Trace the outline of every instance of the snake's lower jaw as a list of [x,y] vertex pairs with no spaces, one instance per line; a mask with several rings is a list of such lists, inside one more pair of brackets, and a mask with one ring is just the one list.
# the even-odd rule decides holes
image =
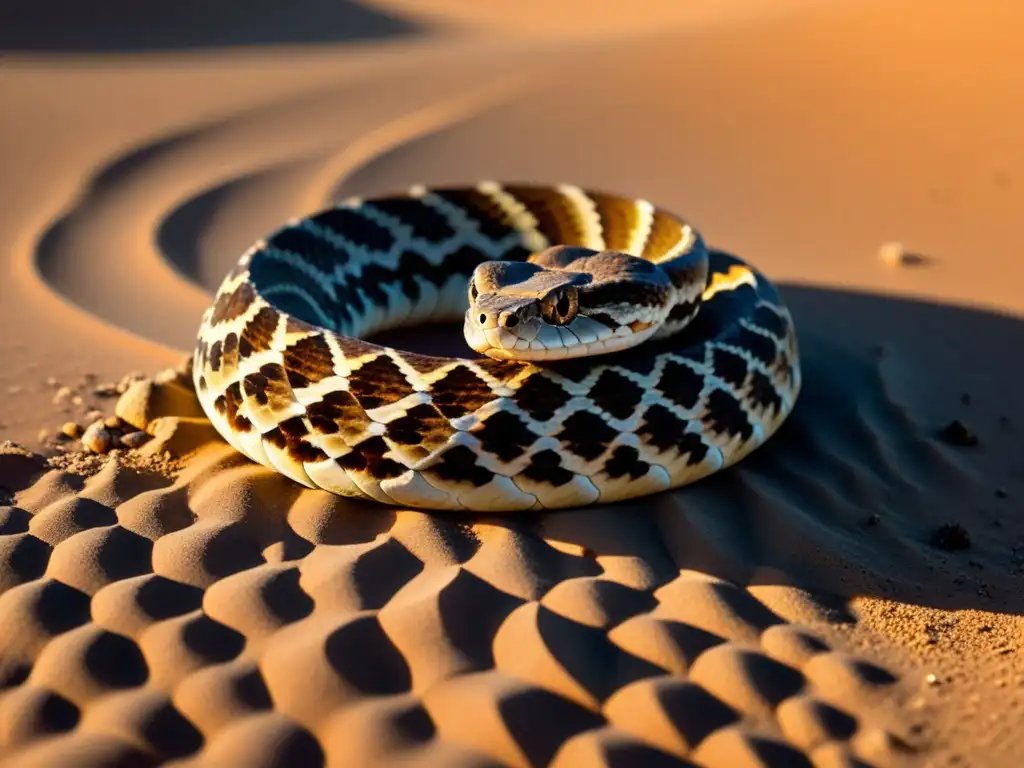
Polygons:
[[466,342],[469,347],[478,353],[487,355],[488,351],[492,349],[492,345],[487,339],[482,329],[473,322],[467,315],[464,321],[463,334]]

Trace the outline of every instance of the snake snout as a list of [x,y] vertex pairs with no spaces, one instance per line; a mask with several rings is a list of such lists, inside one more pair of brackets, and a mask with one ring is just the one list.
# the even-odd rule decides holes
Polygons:
[[520,321],[519,314],[514,310],[507,310],[492,312],[482,310],[478,310],[476,317],[477,323],[482,330],[486,330],[494,328],[512,329],[518,326]]
[[510,329],[516,327],[519,323],[519,317],[517,313],[513,311],[505,311],[500,313],[498,320],[498,325],[502,328]]

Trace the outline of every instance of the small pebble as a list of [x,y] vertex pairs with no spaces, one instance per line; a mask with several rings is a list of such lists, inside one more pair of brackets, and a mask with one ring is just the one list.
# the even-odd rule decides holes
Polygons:
[[47,429],[41,429],[37,434],[37,438],[39,442],[45,443],[49,441],[52,437],[52,433]]
[[124,435],[120,439],[121,444],[130,449],[136,449],[144,445],[152,439],[150,435],[142,431],[135,431]]
[[51,376],[46,379],[46,385],[52,388],[55,388],[59,386],[59,382],[56,378]]
[[961,525],[957,523],[949,523],[939,527],[932,536],[932,545],[947,551],[956,551],[966,549],[970,547],[970,536],[968,531]]
[[974,446],[978,444],[978,437],[966,427],[963,423],[958,420],[954,420],[947,425],[942,431],[941,436],[950,444],[961,446]]
[[99,454],[104,454],[108,452],[114,443],[113,438],[110,433],[104,425],[102,421],[96,421],[86,429],[81,439],[83,445],[88,451]]
[[68,421],[61,426],[61,433],[67,437],[73,439],[78,439],[83,435],[84,431],[83,427],[76,422]]
[[60,404],[69,399],[74,395],[73,390],[67,386],[61,386],[54,395],[53,402],[55,404]]
[[940,685],[940,680],[935,674],[931,673],[926,676],[925,681],[928,685],[935,686]]
[[900,265],[903,259],[904,249],[902,242],[886,242],[879,248],[878,255],[879,260],[888,267],[895,267]]
[[71,400],[72,404],[76,406],[80,406],[84,405],[84,401],[82,397],[78,395],[74,395]]
[[122,378],[115,388],[116,394],[124,394],[134,382],[144,379],[145,375],[140,372],[131,372]]
[[124,423],[119,417],[115,416],[109,416],[104,421],[104,425],[109,429],[120,429],[124,427]]
[[108,382],[95,387],[92,391],[93,394],[98,397],[107,398],[116,396],[118,393],[117,385],[113,383]]
[[893,241],[884,244],[879,248],[878,257],[885,266],[892,268],[901,267],[922,267],[931,263],[934,259],[924,254],[907,250],[902,243]]
[[164,384],[181,381],[183,377],[181,372],[174,368],[168,368],[156,374],[153,378],[154,382],[158,384]]
[[8,388],[8,394],[14,395],[19,393],[23,391],[23,387],[17,385],[13,385]]

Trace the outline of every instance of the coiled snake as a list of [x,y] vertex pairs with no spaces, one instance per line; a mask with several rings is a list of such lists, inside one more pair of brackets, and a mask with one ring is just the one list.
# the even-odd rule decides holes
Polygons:
[[[484,511],[550,509],[611,502],[685,485],[735,463],[771,436],[791,411],[801,386],[797,342],[791,318],[771,283],[741,259],[706,247],[702,237],[683,220],[647,202],[569,187],[486,183],[464,188],[414,188],[406,194],[348,201],[285,226],[247,250],[224,280],[199,329],[192,374],[202,406],[222,436],[243,454],[311,488],[408,507]],[[467,342],[484,357],[460,359],[415,354],[362,340],[386,328],[462,319]]]

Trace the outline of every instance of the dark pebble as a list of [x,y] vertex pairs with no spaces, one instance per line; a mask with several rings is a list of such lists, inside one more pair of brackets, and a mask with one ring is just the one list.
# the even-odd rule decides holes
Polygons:
[[943,429],[941,434],[944,440],[951,444],[961,446],[974,446],[978,444],[978,437],[966,427],[963,423],[958,420],[954,420]]
[[933,535],[932,542],[933,546],[948,551],[956,551],[966,549],[970,547],[970,536],[968,532],[964,527],[957,523],[950,523],[940,526]]

